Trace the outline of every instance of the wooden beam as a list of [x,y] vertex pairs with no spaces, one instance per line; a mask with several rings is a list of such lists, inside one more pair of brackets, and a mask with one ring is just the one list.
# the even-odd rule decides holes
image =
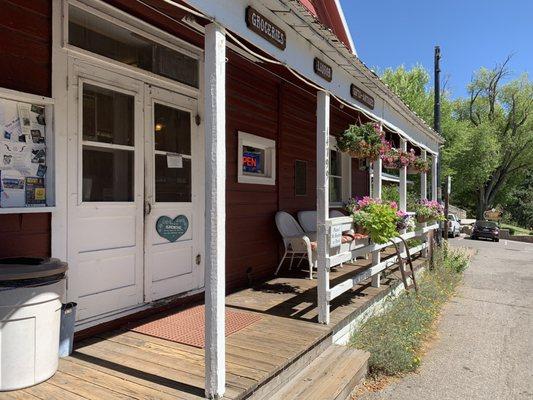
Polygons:
[[205,337],[206,341],[205,354],[205,391],[207,399],[221,398],[225,392],[225,240],[226,152],[226,117],[225,68],[226,46],[225,29],[214,23],[206,25],[205,34],[205,124],[206,182],[206,230],[205,251],[206,255],[205,272],[205,314]]
[[329,243],[327,243],[327,232],[326,223],[329,218],[329,145],[330,123],[330,96],[328,92],[319,91],[317,94],[317,242],[317,284],[318,298],[319,322],[323,324],[329,324],[330,320],[330,306],[328,298],[329,288],[329,269],[327,269],[326,264],[329,254]]

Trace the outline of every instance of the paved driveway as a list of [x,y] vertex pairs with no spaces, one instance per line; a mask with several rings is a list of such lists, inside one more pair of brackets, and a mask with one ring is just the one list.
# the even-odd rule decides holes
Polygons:
[[465,275],[465,280],[457,295],[445,306],[439,326],[437,339],[424,359],[419,372],[405,377],[378,393],[367,394],[361,398],[368,400],[372,399],[477,400],[533,399],[533,244],[502,240],[498,243],[483,241],[473,241],[467,238],[458,238],[449,241],[454,246],[466,246],[474,248],[478,251]]

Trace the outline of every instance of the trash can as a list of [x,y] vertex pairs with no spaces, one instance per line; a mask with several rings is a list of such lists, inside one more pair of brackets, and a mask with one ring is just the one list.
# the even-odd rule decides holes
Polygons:
[[61,302],[65,288],[65,275],[67,264],[57,259],[45,258],[5,258],[0,260],[0,391],[14,390],[34,385],[48,379],[56,372],[58,365],[58,355]]

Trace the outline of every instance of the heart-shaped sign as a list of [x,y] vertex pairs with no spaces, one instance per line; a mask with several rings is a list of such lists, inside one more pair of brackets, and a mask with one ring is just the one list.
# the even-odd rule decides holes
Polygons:
[[167,216],[162,216],[157,219],[156,226],[156,230],[159,235],[164,238],[171,242],[175,242],[188,231],[189,223],[188,218],[184,215],[179,215],[173,219]]

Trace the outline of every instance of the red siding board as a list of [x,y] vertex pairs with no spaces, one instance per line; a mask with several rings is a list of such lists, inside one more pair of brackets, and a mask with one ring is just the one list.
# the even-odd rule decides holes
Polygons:
[[[51,97],[51,1],[43,0],[0,0],[0,9],[2,13],[0,20],[0,74],[0,87],[43,96]],[[39,213],[35,214],[0,214],[0,257],[25,256],[50,256],[50,214]]]

